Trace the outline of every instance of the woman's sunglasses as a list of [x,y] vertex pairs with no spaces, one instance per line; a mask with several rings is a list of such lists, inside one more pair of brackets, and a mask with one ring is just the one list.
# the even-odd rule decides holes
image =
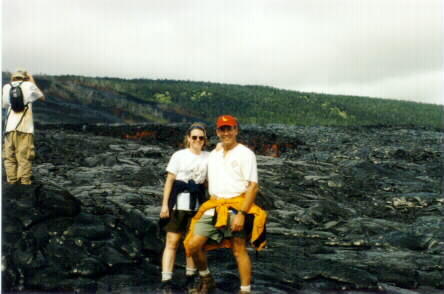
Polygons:
[[206,138],[203,136],[191,136],[192,140],[197,140],[198,139],[202,141]]

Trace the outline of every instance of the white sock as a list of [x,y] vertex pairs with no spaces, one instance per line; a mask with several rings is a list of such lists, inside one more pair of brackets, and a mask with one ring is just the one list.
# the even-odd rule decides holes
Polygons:
[[192,268],[186,267],[186,275],[188,276],[195,275],[197,272],[197,268]]
[[210,272],[208,268],[206,270],[200,271],[199,270],[199,275],[202,276],[206,276],[210,274]]
[[240,286],[240,290],[244,292],[251,292],[251,285],[246,285],[248,286]]
[[174,272],[163,272],[161,273],[162,277],[162,281],[167,281],[172,279],[173,273]]

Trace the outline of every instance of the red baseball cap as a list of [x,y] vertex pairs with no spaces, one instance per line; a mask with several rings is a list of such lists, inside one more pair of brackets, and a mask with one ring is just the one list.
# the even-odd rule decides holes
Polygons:
[[238,124],[236,118],[230,115],[221,115],[217,120],[217,128],[219,128],[223,126],[237,126]]

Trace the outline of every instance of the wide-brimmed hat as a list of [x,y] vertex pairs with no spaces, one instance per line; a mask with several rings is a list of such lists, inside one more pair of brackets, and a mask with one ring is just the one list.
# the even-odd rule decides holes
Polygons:
[[18,69],[12,74],[11,78],[18,78],[25,79],[25,78],[27,75],[27,70],[25,69]]

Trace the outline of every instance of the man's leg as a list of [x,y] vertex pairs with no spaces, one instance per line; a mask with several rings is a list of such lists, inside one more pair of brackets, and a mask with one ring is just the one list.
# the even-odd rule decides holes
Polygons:
[[[208,268],[208,262],[206,253],[204,247],[209,238],[206,236],[195,234],[200,230],[195,227],[195,233],[191,237],[187,244],[189,253],[192,257],[199,271],[199,278],[196,283],[193,287],[189,288],[189,293],[193,293],[206,294],[212,291],[216,287],[214,279],[211,274]],[[214,229],[210,223],[210,225],[201,223],[201,228],[204,232],[208,229]]]
[[11,184],[15,184],[17,181],[17,168],[16,149],[15,144],[16,132],[11,132],[7,134],[6,135],[4,140],[3,153],[5,170],[7,178],[7,182]]
[[203,249],[203,248],[206,243],[209,237],[193,234],[191,238],[188,243],[189,251],[194,262],[199,271],[202,271],[207,269],[208,267],[208,263],[206,253]]
[[[189,268],[189,270],[193,269],[196,270],[197,268],[193,258],[191,257],[186,257],[186,265],[187,271]],[[188,276],[188,273],[187,274]],[[191,276],[191,273],[190,274]]]
[[16,152],[18,164],[17,169],[17,179],[20,180],[21,184],[31,184],[32,168],[32,161],[35,157],[35,153],[33,139],[33,135],[25,133],[17,133],[17,143],[16,147],[17,153]]
[[239,237],[232,237],[232,250],[237,262],[240,276],[241,286],[249,286],[251,283],[251,276],[252,266],[250,257],[246,248],[246,239]]

